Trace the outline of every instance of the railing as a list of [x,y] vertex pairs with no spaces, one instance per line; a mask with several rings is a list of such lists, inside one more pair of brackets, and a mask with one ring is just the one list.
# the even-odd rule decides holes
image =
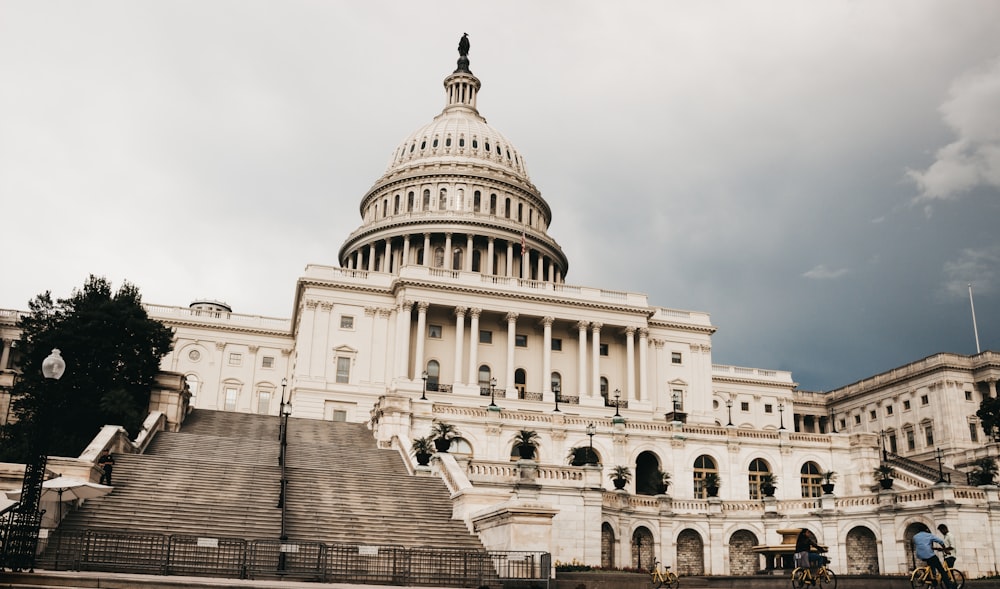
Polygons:
[[888,451],[884,451],[886,461],[898,467],[930,480],[939,480],[950,483],[951,481],[951,473],[936,469],[925,464],[898,455]]
[[370,545],[199,537],[187,535],[142,534],[101,530],[89,530],[80,532],[55,532],[50,536],[38,565],[51,570],[100,571],[166,575],[182,575],[250,579],[292,578],[307,581],[393,585],[452,587],[499,587],[511,581],[547,587],[551,569],[551,555],[545,552],[525,551],[469,551]]

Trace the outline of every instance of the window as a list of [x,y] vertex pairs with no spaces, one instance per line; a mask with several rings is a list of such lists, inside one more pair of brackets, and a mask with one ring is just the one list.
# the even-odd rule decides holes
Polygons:
[[771,472],[768,463],[762,459],[753,459],[750,465],[748,474],[749,490],[749,499],[754,500],[759,500],[762,496],[760,479],[763,475]]
[[551,375],[551,389],[554,393],[559,392],[561,393],[561,374],[558,372],[553,372]]
[[813,462],[807,462],[802,466],[800,479],[801,489],[801,497],[808,498],[820,497],[822,494],[822,477],[821,472],[817,464]]
[[198,394],[200,382],[198,376],[194,374],[188,374],[185,378],[188,389],[191,394],[191,406],[194,406],[194,399]]
[[894,411],[894,409],[892,405],[887,405],[885,408],[885,412],[887,416],[889,416],[893,415]]
[[445,210],[447,207],[447,193],[445,189],[441,189],[439,195],[438,210]]
[[898,453],[897,438],[895,432],[891,432],[889,435],[889,439],[890,451],[894,454]]
[[427,363],[426,371],[428,375],[427,384],[427,391],[438,391],[440,372],[440,365],[436,360],[432,360]]
[[562,340],[559,338],[552,338],[551,343],[551,351],[562,351]]
[[905,434],[907,442],[907,448],[911,451],[915,450],[915,438],[913,430],[906,430]]
[[921,396],[920,401],[921,401],[921,405],[926,406],[929,402],[929,398],[927,394]]
[[964,392],[966,401],[972,401],[972,392],[970,391],[966,391]]
[[262,361],[261,368],[274,368],[274,356],[263,356]]
[[741,411],[745,412],[749,412],[750,408],[749,407],[749,402],[741,402]]
[[520,367],[519,369],[515,370],[514,378],[515,384],[515,388],[518,392],[518,398],[523,399],[525,398],[526,386],[526,371]]
[[489,366],[485,365],[481,365],[478,370],[478,382],[481,396],[489,396],[491,393],[490,386],[491,388],[491,370]]
[[266,390],[262,390],[258,392],[258,401],[257,414],[269,414],[269,406],[271,399],[271,392]]
[[772,414],[773,412],[773,405],[769,403],[764,405],[764,412],[767,414]]
[[855,416],[854,414],[854,424],[857,425],[861,423],[861,418],[860,414],[856,414]]
[[342,315],[340,319],[340,329],[354,329],[354,316]]
[[602,344],[604,343],[600,344],[600,356],[608,356],[609,354],[609,349],[608,344]]
[[870,410],[869,416],[871,421],[873,421],[877,419],[877,411],[873,409],[874,410]]
[[839,426],[842,430],[846,428],[846,420],[842,418],[842,419],[839,420]]
[[230,366],[242,366],[242,353],[229,353],[229,360],[228,362]]
[[671,360],[672,364],[682,364],[682,354],[679,352],[672,352],[671,355]]
[[492,344],[493,339],[492,336],[492,331],[486,330],[480,330],[479,337],[479,342],[483,344]]
[[515,334],[515,346],[520,347],[527,348],[527,335]]
[[336,364],[337,364],[336,383],[350,383],[350,366],[351,362],[350,358],[344,357],[337,357]]
[[347,422],[347,414],[346,410],[333,410],[331,419],[335,422]]
[[427,212],[430,208],[430,189],[424,189],[422,197],[423,195],[422,210]]
[[434,267],[439,268],[444,268],[444,250],[441,246],[434,249]]
[[607,378],[602,376],[599,381],[600,391],[601,396],[603,397],[605,402],[605,406],[611,406],[609,400],[609,383]]
[[236,388],[228,387],[225,390],[225,399],[224,410],[229,411],[235,411],[236,409],[237,400],[238,392]]
[[189,359],[193,362],[197,362],[199,361],[201,356],[200,351],[196,349],[192,349],[188,354]]
[[671,400],[673,404],[677,411],[683,411],[684,399],[684,391],[680,389],[673,389],[671,395]]
[[439,339],[442,337],[442,326],[438,325],[428,325],[428,338]]
[[911,409],[911,402],[908,400],[904,400],[903,403],[903,407],[904,411],[907,411]]
[[706,455],[702,455],[695,460],[692,474],[693,478],[694,494],[695,498],[703,499],[707,497],[707,493],[703,482],[704,478],[707,473],[718,473],[717,467],[715,461],[710,457]]
[[978,430],[977,423],[973,422],[969,422],[970,438],[972,442],[978,442]]
[[933,427],[929,425],[925,427],[924,431],[925,433],[925,442],[928,447],[933,446],[934,442]]

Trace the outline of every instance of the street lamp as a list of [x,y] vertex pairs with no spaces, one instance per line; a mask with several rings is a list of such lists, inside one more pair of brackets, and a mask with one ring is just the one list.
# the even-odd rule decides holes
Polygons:
[[942,461],[943,455],[943,451],[938,447],[935,452],[935,455],[937,459],[938,464],[939,476],[938,483],[945,482],[943,470]]
[[422,379],[423,383],[422,390],[421,400],[427,400],[426,396],[427,382],[429,375],[427,371],[422,371]]
[[559,405],[560,387],[558,383],[553,383],[552,388],[554,395],[555,401],[555,405],[554,412],[560,412]]
[[[279,407],[279,442],[283,439],[285,408],[286,404],[285,397],[285,391],[287,384],[287,378],[283,378],[281,382],[282,389]],[[279,458],[279,463],[282,461]]]
[[779,417],[780,421],[779,430],[784,430],[783,419],[784,403],[779,401],[778,407],[779,413]]
[[616,410],[615,417],[620,417],[619,406],[619,399],[621,395],[621,393],[620,389],[616,389],[614,392]]
[[490,381],[491,401],[489,408],[495,409],[498,407],[495,403],[495,391],[497,384],[497,380],[494,376]]
[[733,402],[731,398],[727,399],[725,403],[727,408],[728,414],[728,421],[727,426],[733,426],[732,419],[732,410]]
[[886,431],[881,429],[879,433],[880,437],[880,442],[882,454],[882,460],[885,461],[887,460],[887,454],[885,444]]
[[589,446],[588,459],[588,463],[597,463],[593,460],[594,458],[593,443],[593,437],[596,433],[596,427],[593,423],[589,423],[586,428],[586,433],[589,437],[590,441]]

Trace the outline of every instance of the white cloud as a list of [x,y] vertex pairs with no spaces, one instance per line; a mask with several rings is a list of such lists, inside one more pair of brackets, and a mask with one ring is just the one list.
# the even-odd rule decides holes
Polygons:
[[847,274],[849,270],[846,268],[833,269],[827,268],[824,264],[820,264],[802,274],[803,277],[820,280],[835,279]]
[[954,81],[949,91],[950,97],[940,108],[944,120],[957,136],[956,140],[938,150],[933,163],[925,170],[907,170],[907,176],[919,186],[920,194],[915,200],[919,202],[938,199],[943,200],[954,199],[974,188],[981,186],[1000,188],[1000,58],[995,58],[985,66],[964,74]]
[[998,269],[1000,269],[1000,245],[994,245],[990,247],[979,249],[962,249],[957,259],[946,262],[943,268],[946,280],[942,286],[947,298],[968,297],[968,284],[973,284],[974,292],[985,295],[994,293],[998,287]]

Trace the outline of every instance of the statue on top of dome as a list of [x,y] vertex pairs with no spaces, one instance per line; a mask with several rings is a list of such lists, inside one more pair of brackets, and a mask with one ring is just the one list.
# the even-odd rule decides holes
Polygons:
[[467,33],[463,33],[463,35],[459,42],[458,49],[459,54],[463,57],[467,57],[470,49],[470,44]]

